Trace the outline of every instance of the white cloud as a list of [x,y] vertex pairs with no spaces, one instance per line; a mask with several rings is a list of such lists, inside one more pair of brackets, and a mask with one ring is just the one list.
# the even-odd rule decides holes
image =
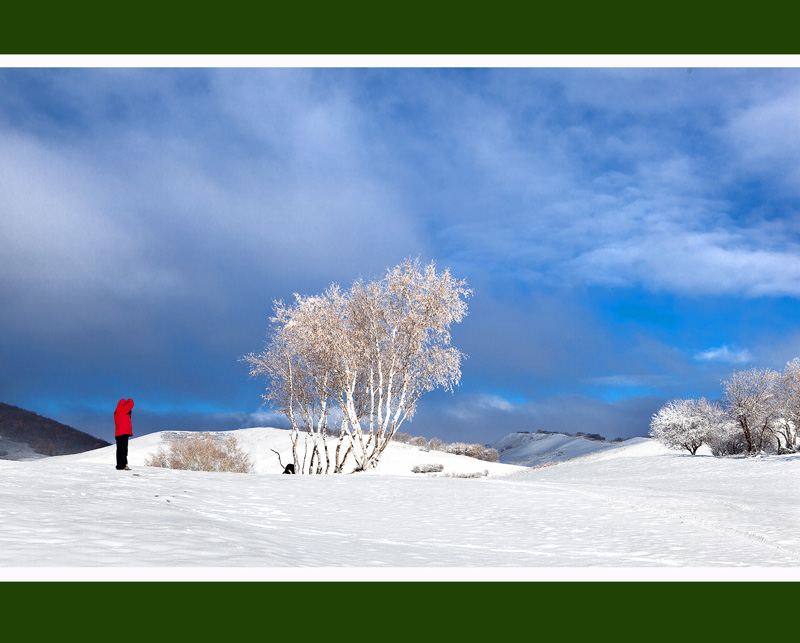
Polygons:
[[614,375],[591,378],[586,379],[588,383],[615,388],[647,388],[663,386],[672,383],[672,377],[663,375]]
[[447,412],[448,414],[463,420],[467,420],[490,413],[500,412],[501,413],[511,413],[520,406],[499,395],[493,394],[460,394],[457,403],[448,407]]
[[238,416],[239,420],[239,426],[244,427],[284,427],[288,422],[285,416],[271,410],[260,410],[248,414],[245,416]]
[[708,349],[695,354],[695,359],[699,361],[710,362],[718,362],[736,364],[741,364],[749,362],[754,358],[748,349],[738,349],[732,348],[727,345]]
[[763,176],[770,176],[780,185],[796,195],[800,193],[800,118],[800,88],[788,86],[779,88],[773,93],[758,96],[750,104],[736,112],[721,133],[728,140],[736,154],[736,160],[746,172]]
[[570,274],[588,282],[612,285],[633,285],[640,284],[653,289],[689,294],[757,296],[800,296],[800,248],[788,243],[784,248],[760,248],[754,243],[744,243],[742,239],[759,236],[756,231],[730,229],[726,232],[701,232],[688,230],[682,231],[677,225],[665,222],[665,234],[650,234],[646,231],[626,239],[611,240],[597,248],[588,249],[564,264]]

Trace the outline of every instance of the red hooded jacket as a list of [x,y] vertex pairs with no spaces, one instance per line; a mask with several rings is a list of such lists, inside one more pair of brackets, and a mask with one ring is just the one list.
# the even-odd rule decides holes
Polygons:
[[132,399],[120,400],[114,413],[115,427],[115,436],[128,435],[132,435],[131,413],[134,403]]

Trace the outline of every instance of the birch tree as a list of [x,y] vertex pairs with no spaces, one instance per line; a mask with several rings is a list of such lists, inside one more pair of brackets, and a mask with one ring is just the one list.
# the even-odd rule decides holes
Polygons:
[[447,269],[438,274],[433,262],[423,268],[417,260],[408,260],[389,271],[381,281],[356,282],[350,292],[349,313],[355,333],[354,350],[358,357],[355,368],[360,369],[361,378],[356,378],[354,372],[348,374],[342,396],[343,410],[352,440],[359,449],[355,450],[358,471],[374,467],[394,434],[405,421],[413,418],[418,400],[424,393],[440,387],[450,391],[460,382],[463,353],[451,345],[450,327],[463,319],[467,312],[466,299],[472,294],[464,281],[455,279]]
[[[294,470],[311,473],[341,472],[351,453],[356,472],[376,466],[389,441],[405,420],[412,420],[419,398],[426,392],[439,387],[452,391],[460,381],[463,353],[451,346],[450,328],[467,314],[466,300],[471,294],[464,281],[453,278],[447,269],[438,273],[433,262],[423,268],[417,260],[407,260],[378,280],[355,282],[348,292],[333,284],[323,295],[311,297],[296,295],[292,307],[276,301],[270,339],[264,352],[243,357],[250,365],[250,376],[266,375],[268,381],[264,401],[286,415],[291,423]],[[332,461],[327,432],[332,418],[340,423]],[[299,450],[300,433],[306,433],[302,459]]]
[[[337,373],[335,366],[337,332],[340,328],[339,318],[344,311],[336,306],[341,300],[338,287],[334,285],[321,296],[302,296],[295,293],[295,303],[290,306],[281,301],[274,301],[271,336],[263,353],[246,355],[241,359],[249,363],[251,377],[265,375],[267,380],[266,393],[262,395],[263,401],[287,416],[291,426],[292,455],[295,471],[299,473],[327,473],[332,469],[341,467],[338,458],[332,463],[328,440],[328,432],[333,393],[338,390],[340,384],[334,379]],[[300,442],[301,433],[304,439]]]

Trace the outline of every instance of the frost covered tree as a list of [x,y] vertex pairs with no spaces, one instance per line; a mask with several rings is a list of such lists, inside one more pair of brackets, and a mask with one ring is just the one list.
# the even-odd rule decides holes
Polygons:
[[[451,391],[460,382],[463,353],[450,345],[450,327],[463,319],[467,311],[466,300],[472,294],[463,281],[453,278],[447,269],[438,273],[433,262],[423,268],[417,260],[409,260],[389,270],[381,280],[357,281],[347,292],[334,285],[321,295],[311,297],[296,295],[292,307],[276,301],[271,336],[264,352],[241,358],[250,364],[250,376],[267,376],[266,402],[285,414],[291,422],[295,471],[313,473],[340,472],[348,456],[352,454],[357,472],[376,466],[389,441],[406,419],[412,419],[420,396],[438,387]],[[332,464],[327,436],[331,417],[340,423]],[[304,458],[299,459],[299,433],[306,432]]]
[[[322,296],[302,296],[295,293],[295,304],[290,306],[281,301],[275,301],[271,337],[265,350],[259,354],[249,354],[242,359],[249,363],[251,376],[265,375],[267,379],[266,393],[262,396],[265,402],[284,414],[290,420],[293,463],[297,472],[328,473],[333,465],[334,469],[339,469],[344,460],[338,449],[332,464],[328,440],[328,431],[332,405],[342,384],[337,378],[339,370],[336,360],[342,348],[341,334],[345,312],[342,307],[342,296],[338,286],[331,286]],[[300,433],[304,433],[304,443],[300,445]]]
[[704,397],[700,399],[672,400],[667,403],[652,417],[650,428],[650,436],[669,448],[678,449],[685,449],[694,456],[701,445],[708,442],[711,435],[718,423],[721,412],[716,405],[708,402]]
[[450,327],[463,319],[467,312],[466,298],[472,293],[464,281],[455,279],[447,269],[438,273],[433,262],[422,268],[417,260],[407,260],[402,264],[389,270],[381,281],[356,282],[350,292],[348,300],[354,335],[351,352],[357,359],[348,362],[341,403],[351,439],[359,448],[354,450],[357,471],[375,466],[392,437],[405,420],[413,418],[419,398],[425,393],[440,387],[451,392],[460,380],[463,353],[450,345]]
[[744,371],[735,371],[728,380],[723,381],[725,410],[730,418],[737,424],[743,435],[746,446],[746,452],[749,454],[763,451],[774,441],[773,426],[778,414],[778,400],[776,394],[777,386],[780,376],[770,369],[759,369],[754,367]]
[[776,384],[775,394],[777,409],[773,431],[777,439],[782,439],[787,450],[792,451],[797,450],[797,431],[800,424],[800,359],[796,358],[787,363]]
[[702,400],[675,400],[664,406],[652,419],[650,435],[665,444],[696,452],[696,440],[689,437],[704,425],[695,421],[697,417],[706,419],[702,441],[709,446],[715,456],[769,452],[796,451],[798,447],[797,432],[800,425],[800,359],[796,358],[786,364],[782,374],[767,368],[760,369],[755,367],[742,371],[736,371],[722,383],[724,394],[721,408]]

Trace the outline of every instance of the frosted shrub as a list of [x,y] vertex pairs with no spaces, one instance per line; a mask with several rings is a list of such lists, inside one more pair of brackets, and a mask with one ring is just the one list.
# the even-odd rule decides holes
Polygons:
[[183,470],[225,472],[248,473],[252,470],[252,464],[248,456],[241,450],[235,437],[231,435],[218,439],[208,432],[182,435],[173,439],[168,450],[160,446],[155,454],[151,454],[145,461],[145,466],[149,466]]
[[469,445],[465,443],[461,442],[456,442],[445,445],[444,449],[447,453],[451,453],[457,455],[467,455],[467,449]]
[[464,455],[488,462],[497,462],[499,459],[499,453],[496,449],[483,447],[479,444],[471,444],[459,442],[449,444],[444,442],[436,436],[429,441],[420,436],[413,437],[407,433],[401,432],[397,432],[392,436],[392,440],[401,443],[428,449],[432,451],[440,451],[460,455]]
[[461,478],[466,479],[487,477],[489,473],[487,469],[482,472],[464,473],[446,473],[442,474],[443,477],[454,478]]
[[743,454],[747,453],[747,444],[744,435],[737,425],[731,422],[722,422],[716,426],[714,430],[708,437],[707,443],[713,455],[719,457]]
[[490,448],[488,449],[478,444],[469,444],[461,442],[455,443],[444,445],[444,451],[458,455],[464,455],[485,461],[496,462],[499,458],[499,453],[496,449]]
[[444,467],[442,464],[425,464],[412,467],[412,473],[437,473],[443,471]]

